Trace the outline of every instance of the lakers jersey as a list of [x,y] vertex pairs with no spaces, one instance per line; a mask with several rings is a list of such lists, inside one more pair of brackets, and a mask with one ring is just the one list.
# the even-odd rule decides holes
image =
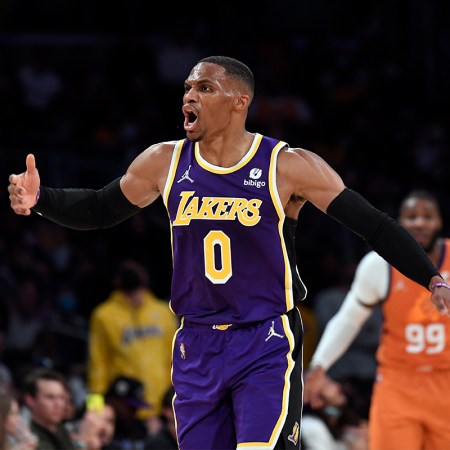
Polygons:
[[[430,292],[423,287],[405,277],[391,266],[390,271],[391,280],[387,297],[382,306],[384,320],[381,340],[378,350],[377,358],[380,365],[388,367],[410,367],[415,370],[450,369],[450,317],[440,315],[430,300]],[[446,239],[442,259],[438,266],[438,270],[446,280],[450,281],[450,240]]]
[[[202,158],[198,144],[184,139],[176,143],[163,198],[170,217],[173,259],[173,267],[171,307],[176,314],[192,322],[215,325],[250,323],[283,314],[294,307],[293,288],[297,271],[292,271],[283,231],[285,215],[276,187],[276,163],[278,153],[287,143],[257,134],[250,149],[237,165],[226,168],[213,165]],[[301,281],[303,296],[305,289]]]

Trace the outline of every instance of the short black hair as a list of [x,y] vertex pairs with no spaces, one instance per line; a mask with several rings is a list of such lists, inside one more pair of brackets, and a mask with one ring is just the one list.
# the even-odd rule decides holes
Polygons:
[[399,208],[399,212],[401,212],[407,201],[411,199],[419,199],[427,201],[434,204],[439,214],[441,214],[441,210],[440,205],[438,198],[434,193],[429,190],[422,188],[415,188],[410,191],[403,199],[400,204]]
[[51,369],[43,368],[38,368],[33,370],[27,374],[24,380],[23,389],[23,393],[35,397],[38,392],[38,382],[41,380],[59,381],[69,392],[69,388],[65,376],[61,373],[57,371]]
[[133,260],[129,259],[121,262],[118,267],[115,278],[115,287],[126,292],[131,292],[137,289],[149,287],[149,277],[148,273],[143,265]]
[[425,189],[420,189],[419,187],[418,189],[414,189],[409,192],[404,198],[403,202],[412,198],[417,198],[427,200],[435,203],[438,204],[438,200],[436,196],[430,191]]
[[224,68],[227,75],[238,80],[243,82],[247,85],[253,97],[255,88],[255,84],[254,77],[252,72],[248,66],[242,62],[234,58],[226,56],[210,56],[202,59],[198,61],[198,64],[203,62],[208,63],[216,64]]

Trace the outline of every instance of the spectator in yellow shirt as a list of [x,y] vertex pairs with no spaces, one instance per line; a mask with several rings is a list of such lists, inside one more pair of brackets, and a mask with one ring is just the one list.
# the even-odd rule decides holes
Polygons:
[[115,288],[106,300],[98,305],[93,311],[90,318],[89,337],[88,388],[90,393],[104,395],[113,381],[119,376],[131,377],[141,381],[144,386],[144,399],[152,406],[138,411],[138,417],[147,421],[150,432],[154,429],[157,418],[161,412],[162,401],[164,394],[171,385],[171,367],[172,339],[179,323],[166,301],[157,298],[149,288],[149,274],[143,266],[132,260],[125,260],[119,265],[114,281]]

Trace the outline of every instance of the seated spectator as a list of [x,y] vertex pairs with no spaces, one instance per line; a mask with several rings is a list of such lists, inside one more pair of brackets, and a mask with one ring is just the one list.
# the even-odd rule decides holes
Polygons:
[[367,421],[362,419],[353,407],[352,399],[347,396],[342,385],[327,377],[321,393],[326,406],[320,409],[312,409],[309,405],[305,405],[303,415],[301,437],[303,450],[368,450],[368,434]]
[[143,385],[140,381],[130,377],[118,376],[110,386],[105,396],[105,403],[111,405],[115,412],[116,418],[115,430],[113,439],[110,444],[105,447],[109,450],[127,448],[143,448],[144,442],[148,436],[148,432],[145,420],[139,418],[137,414],[139,410],[151,407],[144,399],[144,389]]
[[0,393],[0,449],[5,450],[33,450],[37,449],[37,437],[31,433],[27,424],[20,415],[18,402],[10,393]]
[[111,443],[114,437],[115,430],[116,424],[116,414],[114,408],[110,405],[106,403],[103,409],[99,414],[101,418],[101,426],[99,432],[99,437],[101,448],[105,449],[109,443]]
[[177,450],[178,448],[175,419],[172,402],[175,392],[173,387],[170,387],[163,398],[161,418],[162,426],[159,430],[149,436],[145,442],[145,450]]
[[86,443],[98,432],[99,422],[94,420],[86,421],[84,427],[80,427],[80,433],[74,440],[63,423],[67,413],[68,389],[65,378],[61,373],[50,369],[40,368],[30,372],[25,379],[23,391],[25,404],[31,413],[31,430],[38,438],[37,450],[66,450],[87,449],[88,447]]
[[92,411],[86,410],[79,421],[74,424],[65,424],[69,431],[71,437],[74,442],[78,443],[78,447],[87,450],[101,450],[107,448],[107,445],[112,442],[114,436],[115,426],[115,412],[111,405],[106,405],[99,411]]
[[[84,443],[86,450],[103,450],[113,439],[115,430],[116,416],[114,408],[110,404],[105,404],[103,396],[97,396],[94,402],[90,401],[86,401],[86,407],[79,413],[79,417],[72,417],[64,424],[74,441]],[[92,400],[92,396],[89,398]]]

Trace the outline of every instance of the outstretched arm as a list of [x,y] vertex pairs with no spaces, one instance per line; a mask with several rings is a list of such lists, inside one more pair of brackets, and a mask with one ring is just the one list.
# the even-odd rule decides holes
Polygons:
[[173,148],[173,143],[164,143],[151,146],[134,160],[123,177],[118,178],[99,190],[89,189],[77,189],[67,188],[55,189],[40,185],[40,180],[33,155],[28,155],[26,161],[27,167],[26,171],[18,175],[10,175],[8,190],[10,194],[11,207],[17,214],[28,215],[33,211],[59,224],[73,229],[84,230],[106,228],[117,224],[132,216],[151,203],[160,195],[160,188],[164,185]]
[[26,159],[26,171],[18,175],[10,174],[8,190],[12,209],[19,215],[31,215],[31,210],[59,224],[73,229],[84,230],[110,227],[139,212],[141,208],[134,205],[124,196],[120,187],[120,179],[116,179],[100,190],[86,189],[56,189],[40,186],[40,177],[37,169],[34,154],[29,154]]
[[369,202],[356,192],[346,188],[330,203],[326,212],[332,217],[366,240],[371,247],[386,261],[407,277],[431,291],[431,300],[441,315],[446,314],[450,316],[450,287],[441,276],[424,250],[412,235],[401,226],[391,217],[373,207]]
[[305,201],[309,201],[361,237],[384,259],[403,274],[431,291],[431,300],[440,313],[450,315],[450,287],[441,276],[419,243],[402,227],[393,219],[386,214],[378,210],[359,194],[347,188],[338,174],[319,156],[309,151],[302,149],[289,149],[281,152],[278,161],[278,186],[280,197],[284,205],[286,214],[290,217],[295,216]]

